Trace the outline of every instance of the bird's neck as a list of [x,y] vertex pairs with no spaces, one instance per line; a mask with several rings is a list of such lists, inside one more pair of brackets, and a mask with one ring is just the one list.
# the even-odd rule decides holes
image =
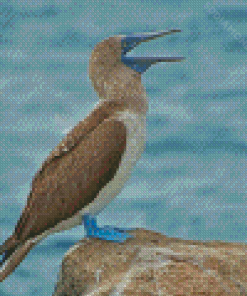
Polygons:
[[96,92],[97,91],[101,101],[117,101],[123,103],[126,107],[128,109],[135,113],[142,114],[146,114],[148,110],[148,102],[145,89],[141,83],[141,77],[138,72],[137,74],[129,73],[126,71],[119,71],[114,73],[114,75],[110,75],[104,79],[101,83],[100,88],[95,87]]

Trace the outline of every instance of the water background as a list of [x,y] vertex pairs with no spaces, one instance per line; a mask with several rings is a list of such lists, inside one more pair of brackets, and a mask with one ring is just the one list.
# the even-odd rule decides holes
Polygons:
[[[186,61],[179,63],[161,63],[154,66],[143,75],[143,83],[146,87],[150,103],[147,121],[148,132],[146,148],[131,177],[122,192],[97,218],[100,225],[108,224],[125,227],[139,227],[153,230],[172,237],[197,240],[221,240],[229,242],[246,242],[246,152],[247,148],[246,125],[246,66],[247,38],[246,31],[247,9],[242,1],[226,0],[222,1],[182,0],[164,1],[156,0],[114,1],[11,0],[0,2],[0,220],[0,239],[1,243],[11,234],[20,215],[30,189],[32,178],[42,162],[68,131],[94,107],[98,99],[88,77],[88,65],[91,52],[96,43],[112,35],[165,30],[179,28],[183,32],[142,44],[128,56],[186,56]],[[83,225],[50,237],[34,248],[13,274],[0,284],[0,295],[26,295],[46,296],[52,294],[63,255],[76,242],[84,236]]]

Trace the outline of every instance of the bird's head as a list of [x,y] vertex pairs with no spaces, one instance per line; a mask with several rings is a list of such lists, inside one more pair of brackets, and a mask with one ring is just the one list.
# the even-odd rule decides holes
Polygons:
[[143,42],[146,42],[163,36],[172,34],[181,31],[179,30],[172,30],[168,31],[147,33],[143,33],[127,35],[118,35],[108,38],[97,44],[92,53],[89,66],[89,75],[95,89],[101,98],[108,99],[110,95],[114,97],[117,90],[116,87],[120,89],[131,89],[138,84],[141,88],[141,74],[143,73],[152,65],[159,62],[175,62],[182,61],[184,57],[128,57],[127,54],[138,45]]

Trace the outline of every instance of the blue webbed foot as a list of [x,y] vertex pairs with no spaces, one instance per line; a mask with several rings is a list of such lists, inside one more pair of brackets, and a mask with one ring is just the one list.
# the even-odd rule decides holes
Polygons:
[[86,232],[86,236],[89,237],[95,237],[103,240],[107,240],[117,242],[123,242],[128,238],[132,238],[133,236],[127,233],[127,231],[132,229],[124,228],[115,228],[111,226],[108,225],[101,228],[98,227],[96,222],[96,218],[88,214],[87,214],[83,216],[83,221]]

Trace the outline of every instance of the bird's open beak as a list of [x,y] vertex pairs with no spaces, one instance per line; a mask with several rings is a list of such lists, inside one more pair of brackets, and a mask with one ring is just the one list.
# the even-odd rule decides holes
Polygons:
[[123,63],[136,71],[140,73],[144,73],[151,65],[156,63],[159,62],[177,62],[181,61],[185,59],[184,57],[128,57],[125,55],[138,45],[143,42],[146,42],[156,38],[161,37],[165,35],[169,35],[178,32],[182,32],[179,30],[171,30],[169,31],[156,32],[148,33],[134,34],[122,37],[122,54],[121,59]]

